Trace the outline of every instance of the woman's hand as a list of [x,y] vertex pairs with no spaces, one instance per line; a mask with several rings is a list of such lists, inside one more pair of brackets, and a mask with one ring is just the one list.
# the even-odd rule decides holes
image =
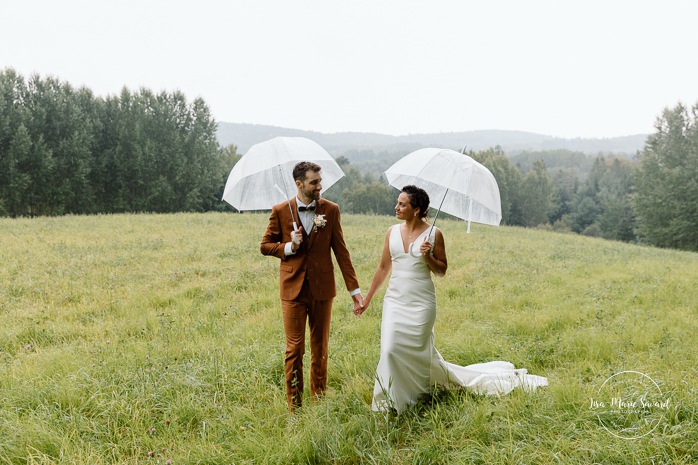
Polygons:
[[354,313],[356,316],[360,316],[365,312],[369,305],[371,300],[371,298],[367,296],[367,297],[363,298],[362,306],[355,306],[354,309]]
[[426,264],[435,275],[441,277],[445,275],[448,266],[447,263],[444,240],[441,233],[438,229],[434,237],[435,243],[433,244],[426,239],[420,246],[420,251]]
[[430,254],[433,247],[433,245],[429,242],[427,237],[425,237],[423,242],[420,246],[420,253],[425,256],[429,255]]

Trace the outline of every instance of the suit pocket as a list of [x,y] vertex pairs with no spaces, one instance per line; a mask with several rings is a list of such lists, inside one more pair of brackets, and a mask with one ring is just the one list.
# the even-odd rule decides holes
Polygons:
[[281,264],[280,267],[280,271],[285,272],[292,273],[293,271],[293,266],[288,264]]

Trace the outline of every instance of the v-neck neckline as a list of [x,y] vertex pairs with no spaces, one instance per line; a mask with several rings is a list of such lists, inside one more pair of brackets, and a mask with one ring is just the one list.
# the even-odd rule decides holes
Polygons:
[[[409,247],[411,243],[406,244],[402,234],[402,227],[404,226],[404,222],[403,224],[398,224],[398,232],[400,239],[401,244],[402,246],[402,250],[404,254],[408,254],[409,252]],[[429,230],[428,226],[427,228],[415,237],[415,241],[412,244],[416,242],[416,240]]]

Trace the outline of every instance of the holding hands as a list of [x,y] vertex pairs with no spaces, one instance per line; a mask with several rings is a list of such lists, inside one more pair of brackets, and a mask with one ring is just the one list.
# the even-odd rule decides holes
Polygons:
[[367,306],[367,304],[362,295],[360,293],[353,296],[352,297],[354,303],[353,307],[353,311],[356,316],[360,316],[365,310]]

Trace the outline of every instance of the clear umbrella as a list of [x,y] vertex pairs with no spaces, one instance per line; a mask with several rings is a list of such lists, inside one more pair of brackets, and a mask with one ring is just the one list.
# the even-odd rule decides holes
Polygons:
[[295,193],[295,184],[292,174],[293,167],[300,161],[310,161],[322,166],[322,183],[324,192],[344,176],[343,171],[329,153],[317,143],[309,139],[301,137],[277,137],[272,139],[253,145],[232,169],[227,180],[222,199],[238,210],[268,210],[278,203],[289,200]]
[[498,226],[501,221],[501,204],[499,188],[495,178],[487,168],[467,155],[449,149],[425,148],[410,153],[399,160],[384,172],[389,184],[398,189],[411,184],[424,189],[434,203],[440,201],[434,224],[439,211],[443,211],[468,222],[468,233],[472,222]]

